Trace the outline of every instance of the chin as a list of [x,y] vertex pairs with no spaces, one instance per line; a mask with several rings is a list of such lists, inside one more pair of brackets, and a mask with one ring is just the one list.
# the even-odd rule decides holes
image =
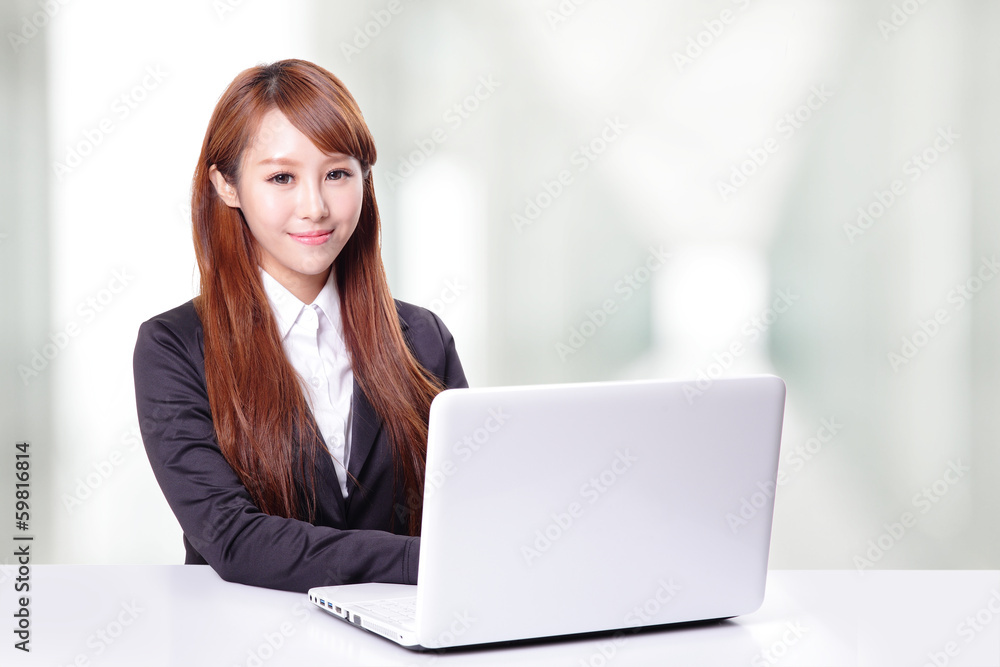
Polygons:
[[306,275],[317,276],[324,274],[330,269],[335,259],[331,259],[319,265],[313,264],[307,267],[300,268],[299,272]]

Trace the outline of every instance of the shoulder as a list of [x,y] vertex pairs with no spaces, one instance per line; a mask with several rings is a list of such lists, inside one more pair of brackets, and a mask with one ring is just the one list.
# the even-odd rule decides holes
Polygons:
[[141,324],[139,328],[135,350],[135,362],[141,362],[153,356],[158,356],[165,352],[169,352],[174,356],[186,357],[192,361],[203,363],[204,353],[202,324],[192,299],[181,305],[152,317]]
[[197,329],[201,329],[201,322],[195,306],[195,300],[191,299],[183,304],[152,317],[142,324],[142,326],[151,326],[160,325],[176,331],[181,331]]
[[452,336],[450,332],[440,318],[429,309],[406,302],[394,299],[401,327],[406,338],[415,346],[426,345],[446,345]]
[[454,383],[465,384],[465,378],[457,357],[453,336],[439,316],[430,310],[404,301],[395,300],[396,307],[403,333],[415,357],[425,368],[444,380],[449,387]]

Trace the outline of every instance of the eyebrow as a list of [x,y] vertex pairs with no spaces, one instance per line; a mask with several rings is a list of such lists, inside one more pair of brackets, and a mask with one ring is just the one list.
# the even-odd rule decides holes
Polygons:
[[[267,165],[272,164],[279,165],[298,166],[302,163],[291,158],[283,157],[272,157],[261,160],[256,164],[261,165]],[[337,162],[350,160],[352,156],[341,154],[335,156],[333,155],[328,156],[328,161]]]

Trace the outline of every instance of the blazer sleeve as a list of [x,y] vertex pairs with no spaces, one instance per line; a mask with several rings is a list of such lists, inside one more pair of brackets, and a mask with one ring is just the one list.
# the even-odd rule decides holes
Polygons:
[[[205,383],[201,327],[178,326],[177,318],[161,317],[144,322],[139,329],[133,362],[138,418],[146,452],[157,480],[188,541],[224,580],[269,588],[301,592],[315,586],[362,582],[416,583],[420,539],[379,530],[343,530],[265,514],[256,507],[245,487],[223,456],[216,440]],[[464,374],[451,346],[449,374]]]

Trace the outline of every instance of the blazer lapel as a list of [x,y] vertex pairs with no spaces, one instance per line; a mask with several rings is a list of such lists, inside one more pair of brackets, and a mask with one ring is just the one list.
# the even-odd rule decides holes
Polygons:
[[[360,478],[360,473],[370,453],[374,443],[382,427],[382,421],[362,391],[359,385],[355,381],[353,395],[352,440],[348,460],[348,471],[356,478]],[[353,496],[356,485],[350,476],[347,481],[348,492],[349,496]]]
[[[377,414],[375,410],[355,380],[353,392],[353,415],[351,448],[348,459],[348,471],[356,478],[360,479],[360,473],[383,426],[383,421]],[[408,323],[399,314],[397,305],[397,315],[405,339],[407,336]],[[356,485],[349,477],[347,482],[349,501],[353,497]]]

